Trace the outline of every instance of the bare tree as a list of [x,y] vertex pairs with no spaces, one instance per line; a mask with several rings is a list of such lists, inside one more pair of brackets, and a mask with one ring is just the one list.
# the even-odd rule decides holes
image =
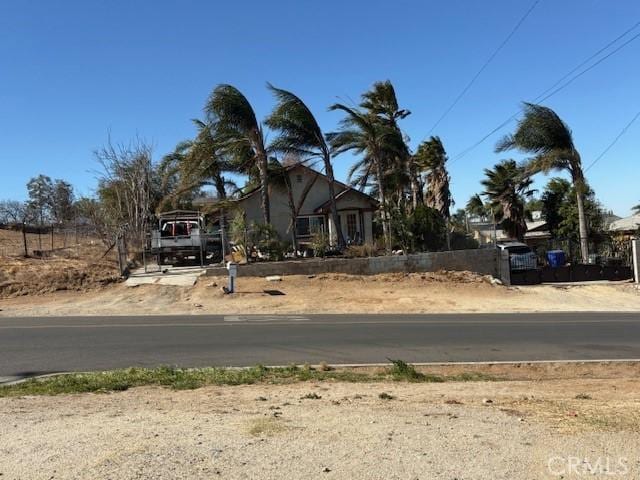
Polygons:
[[119,230],[123,231],[137,244],[142,245],[149,215],[152,211],[153,204],[155,200],[155,173],[152,161],[152,147],[142,139],[138,138],[127,144],[113,144],[110,138],[107,143],[94,153],[97,160],[103,168],[98,177],[98,195],[104,209],[103,214],[107,216],[109,220],[106,224],[115,227],[114,234]]
[[15,225],[20,225],[23,241],[24,256],[28,258],[28,248],[26,234],[26,225],[36,220],[38,213],[36,209],[28,202],[8,201],[2,201],[0,204],[0,219],[8,223],[12,223]]

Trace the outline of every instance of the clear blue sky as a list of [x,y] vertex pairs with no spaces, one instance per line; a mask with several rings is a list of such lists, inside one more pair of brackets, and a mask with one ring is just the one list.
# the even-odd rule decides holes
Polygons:
[[[334,129],[341,115],[326,110],[335,101],[355,100],[376,80],[392,79],[402,106],[413,112],[402,124],[414,147],[531,5],[532,1],[417,1],[360,0],[211,2],[207,1],[10,1],[0,2],[0,198],[25,198],[25,182],[40,173],[73,182],[80,194],[91,194],[95,185],[93,150],[105,142],[109,131],[115,141],[124,141],[138,134],[154,143],[156,159],[171,150],[176,143],[193,135],[190,118],[199,117],[208,94],[217,83],[233,83],[246,94],[260,117],[267,116],[273,103],[264,82],[294,91],[308,103],[326,132]],[[436,130],[452,159],[517,110],[519,101],[534,98],[577,64],[640,19],[640,3],[636,0],[543,0],[462,100]],[[640,108],[640,38],[544,103],[555,109],[572,128],[585,165],[590,163],[613,139]],[[629,215],[631,206],[640,202],[640,119],[587,175],[599,198],[619,215]],[[505,156],[492,153],[496,141],[504,129],[462,159],[450,164],[454,197],[460,207],[479,189],[482,170]],[[351,158],[347,155],[334,160],[337,176],[344,179]]]

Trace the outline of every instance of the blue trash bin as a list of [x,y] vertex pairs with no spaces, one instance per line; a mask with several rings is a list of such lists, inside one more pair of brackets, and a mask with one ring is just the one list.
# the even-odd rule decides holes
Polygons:
[[565,265],[565,255],[564,251],[560,250],[552,250],[547,252],[547,259],[549,264],[552,268],[556,268],[561,267]]

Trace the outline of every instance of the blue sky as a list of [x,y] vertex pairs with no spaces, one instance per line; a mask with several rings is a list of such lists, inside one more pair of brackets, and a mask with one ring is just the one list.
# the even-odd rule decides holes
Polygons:
[[[402,106],[413,112],[402,124],[414,148],[530,6],[533,1],[395,1],[361,0],[212,2],[208,1],[10,1],[0,4],[0,198],[24,198],[26,181],[39,173],[71,181],[81,195],[93,193],[96,164],[91,153],[111,136],[120,142],[138,135],[153,142],[157,159],[194,133],[189,119],[201,116],[205,99],[217,83],[232,83],[244,92],[261,118],[268,114],[273,104],[265,82],[293,91],[307,102],[325,131],[333,131],[341,115],[326,110],[331,103],[355,101],[376,80],[392,79]],[[640,20],[640,3],[636,0],[541,0],[521,27],[460,102],[433,133],[440,136],[452,160],[517,110],[520,101],[533,99],[581,61]],[[640,38],[546,101],[571,127],[585,166],[595,159],[640,109]],[[640,202],[639,119],[587,176],[601,201],[620,215],[629,215],[631,206]],[[513,128],[513,123],[450,166],[454,198],[461,207],[480,187],[483,170],[508,155],[492,152],[498,137]],[[343,180],[352,158],[345,155],[334,160],[336,175]]]

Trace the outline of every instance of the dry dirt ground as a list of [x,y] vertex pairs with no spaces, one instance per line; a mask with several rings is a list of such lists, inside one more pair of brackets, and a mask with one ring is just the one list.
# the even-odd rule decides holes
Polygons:
[[[11,398],[0,399],[0,479],[156,479],[160,478],[295,479],[519,479],[640,478],[640,386],[637,374],[624,378],[448,383],[441,384],[308,382],[295,384],[209,387],[191,391],[139,388],[120,393]],[[392,398],[379,398],[383,392]]]
[[[119,276],[115,254],[112,250],[105,254],[106,247],[100,241],[80,236],[80,244],[74,244],[75,238],[58,235],[54,236],[54,245],[56,249],[52,255],[45,258],[23,258],[22,253],[22,234],[17,231],[0,229],[0,299],[24,296],[40,295],[54,292],[65,291],[81,292],[98,289],[117,281]],[[28,234],[29,252],[38,247],[38,234]],[[41,240],[43,249],[50,249],[50,237],[44,234]]]
[[[437,272],[421,274],[388,274],[372,276],[354,276],[338,274],[319,275],[312,278],[305,276],[284,276],[280,282],[269,282],[262,278],[241,277],[237,279],[237,294],[225,295],[220,288],[227,283],[226,278],[200,277],[194,287],[184,287],[157,285],[142,285],[131,288],[119,283],[88,291],[61,291],[50,294],[0,299],[0,315],[12,316],[57,315],[197,314],[239,314],[384,313],[519,312],[554,311],[640,311],[640,292],[631,285],[611,285],[507,287],[492,284],[484,277],[467,272]],[[43,288],[51,283],[44,275],[41,281]]]

